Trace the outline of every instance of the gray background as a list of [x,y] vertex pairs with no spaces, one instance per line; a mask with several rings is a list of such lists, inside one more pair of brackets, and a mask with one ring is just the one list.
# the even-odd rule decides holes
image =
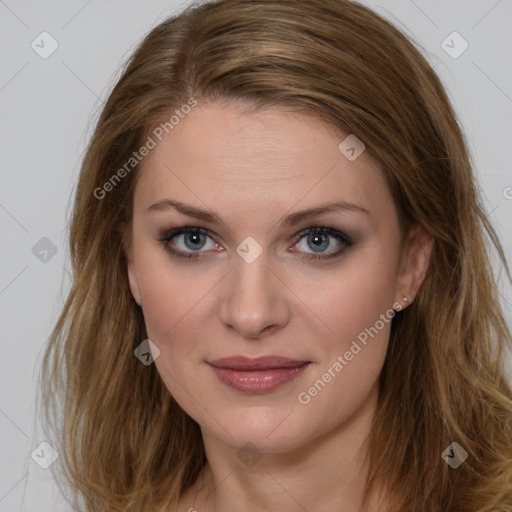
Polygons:
[[[0,44],[2,55],[0,74],[0,135],[1,147],[0,228],[2,236],[0,275],[0,314],[2,331],[0,369],[0,512],[25,511],[66,511],[70,506],[60,504],[50,471],[42,469],[30,456],[43,440],[35,415],[36,381],[42,350],[68,290],[66,231],[70,202],[84,148],[99,109],[119,73],[120,66],[146,33],[159,22],[188,3],[165,0],[60,0],[0,0]],[[419,43],[447,87],[466,134],[490,217],[501,236],[509,262],[512,251],[512,175],[509,150],[512,132],[512,0],[376,0],[365,3],[392,20]],[[454,31],[459,32],[470,47],[457,58],[449,56],[440,44]],[[38,37],[45,30],[58,42],[58,49],[45,60],[31,47],[33,41],[46,51],[51,48],[49,39]],[[510,286],[501,278],[503,302],[510,318]],[[445,43],[452,54],[460,52],[464,41],[451,37]],[[47,237],[54,246],[55,254],[40,252],[49,247],[42,237]]]

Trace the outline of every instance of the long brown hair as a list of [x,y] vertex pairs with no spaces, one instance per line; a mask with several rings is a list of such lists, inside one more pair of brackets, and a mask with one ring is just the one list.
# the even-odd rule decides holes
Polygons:
[[[348,0],[222,0],[192,6],[154,28],[135,51],[106,102],[85,155],[76,192],[69,241],[73,278],[67,301],[46,349],[41,376],[46,419],[53,432],[60,431],[59,459],[68,483],[87,511],[146,511],[175,502],[196,478],[206,461],[199,426],[181,409],[164,386],[154,365],[145,368],[132,352],[147,337],[142,314],[128,287],[125,253],[130,244],[133,193],[139,164],[126,165],[156,128],[182,106],[203,101],[234,101],[257,109],[281,104],[315,115],[364,141],[368,152],[381,164],[405,231],[418,224],[435,239],[430,267],[415,302],[394,318],[389,348],[380,380],[378,408],[369,441],[370,471],[366,493],[383,485],[389,495],[389,508],[395,512],[512,510],[512,391],[505,377],[503,359],[512,346],[512,337],[501,310],[487,247],[495,249],[511,279],[502,248],[482,206],[461,129],[440,80],[415,46],[396,28],[364,6]],[[469,455],[458,469],[451,468],[440,455],[455,440]]]

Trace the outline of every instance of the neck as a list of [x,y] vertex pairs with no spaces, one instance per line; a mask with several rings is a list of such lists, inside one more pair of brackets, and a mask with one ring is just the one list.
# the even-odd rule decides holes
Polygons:
[[[208,462],[196,482],[180,501],[185,511],[196,509],[200,512],[217,512],[225,510],[244,510],[248,512],[263,510],[277,510],[281,512],[302,511],[330,512],[343,506],[344,512],[362,512],[364,491],[368,473],[366,441],[376,407],[377,389],[357,412],[337,429],[305,442],[295,449],[284,453],[265,453],[229,447],[203,429],[203,438]],[[371,510],[378,510],[377,497],[370,497]]]

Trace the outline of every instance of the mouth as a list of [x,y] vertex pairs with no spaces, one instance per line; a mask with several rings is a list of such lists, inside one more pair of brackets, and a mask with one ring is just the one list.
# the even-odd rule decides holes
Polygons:
[[269,356],[252,359],[241,356],[234,356],[207,362],[222,383],[238,391],[253,394],[261,394],[270,392],[299,377],[307,368],[311,362],[291,359],[278,356]]

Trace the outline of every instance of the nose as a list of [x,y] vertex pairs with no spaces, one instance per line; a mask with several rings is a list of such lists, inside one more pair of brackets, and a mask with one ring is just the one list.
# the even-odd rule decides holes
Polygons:
[[255,261],[248,263],[238,256],[233,263],[234,267],[223,280],[221,291],[219,313],[220,319],[224,325],[235,330],[242,337],[253,340],[259,340],[263,337],[280,329],[289,322],[289,305],[287,299],[288,289],[283,282],[283,278],[270,269],[265,251]]

